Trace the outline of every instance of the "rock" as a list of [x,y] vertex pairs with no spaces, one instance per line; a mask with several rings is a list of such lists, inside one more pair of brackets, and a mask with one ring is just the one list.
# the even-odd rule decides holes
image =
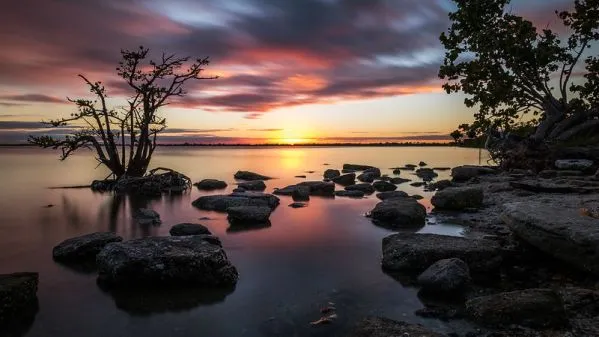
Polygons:
[[200,190],[208,190],[223,189],[227,187],[227,183],[225,181],[214,179],[204,179],[199,182],[193,184]]
[[358,323],[354,328],[346,337],[428,337],[444,337],[444,335],[430,330],[421,325],[408,323],[401,321],[397,321],[381,317],[367,317]]
[[53,257],[56,261],[67,262],[73,262],[95,260],[97,254],[109,243],[123,241],[122,237],[118,236],[114,233],[110,232],[98,232],[67,239],[53,248]]
[[574,194],[590,193],[594,192],[595,193],[599,192],[599,187],[593,186],[588,187],[571,184],[558,184],[554,182],[550,181],[536,180],[524,180],[520,181],[512,181],[509,183],[511,187],[528,191],[539,193],[576,193]]
[[408,197],[408,194],[406,192],[402,191],[388,191],[384,192],[378,193],[377,192],[376,197],[381,200],[385,200],[395,198],[404,198]]
[[390,228],[402,228],[419,227],[425,224],[426,211],[425,207],[417,202],[416,200],[408,198],[391,198],[379,202],[369,214],[375,224]]
[[372,183],[377,177],[375,173],[376,172],[370,172],[366,173],[363,173],[357,176],[357,179],[362,182],[368,183]]
[[585,171],[593,166],[593,161],[586,159],[560,159],[555,161],[554,165],[557,169],[562,170],[572,170]]
[[293,191],[291,194],[293,200],[296,201],[307,201],[311,198],[309,197],[310,193],[310,188],[306,186],[297,186]]
[[498,270],[502,260],[501,249],[498,243],[490,240],[470,239],[460,237],[432,234],[399,233],[385,237],[382,242],[383,255],[382,262],[383,268],[393,271],[406,271],[421,272],[439,260],[453,258],[458,258],[462,260],[468,265],[473,276],[486,276]]
[[423,166],[427,166],[427,163],[426,163],[422,161],[420,161],[418,165],[418,166],[423,167]]
[[246,190],[255,191],[264,191],[266,188],[264,181],[260,180],[253,180],[251,181],[243,182],[237,184],[239,188],[242,188]]
[[255,180],[268,180],[273,178],[266,176],[256,173],[248,171],[238,171],[234,174],[234,178],[240,180],[252,181]]
[[333,182],[343,186],[351,185],[355,184],[355,179],[356,177],[355,173],[348,173],[333,178],[331,179]]
[[225,212],[229,207],[242,206],[266,206],[272,209],[276,208],[279,205],[280,199],[274,195],[256,192],[245,192],[243,193],[234,193],[227,195],[218,195],[202,196],[192,202],[192,205],[200,209]]
[[208,228],[200,224],[190,223],[180,223],[173,226],[169,231],[171,236],[177,236],[200,235],[204,235],[202,234],[210,235],[212,234]]
[[554,170],[543,170],[538,173],[538,177],[547,179],[557,177],[558,171]]
[[288,206],[292,208],[300,208],[307,207],[307,204],[303,202],[294,202],[288,205]]
[[34,316],[37,310],[37,305],[38,273],[32,272],[19,272],[21,273],[4,274],[0,275],[0,327],[4,328],[4,323],[11,324],[15,321],[19,321],[22,316]]
[[161,224],[160,215],[155,211],[151,209],[141,208],[133,215],[133,217],[139,225],[157,225]]
[[241,193],[246,192],[246,189],[242,188],[238,188],[240,187],[233,189],[232,192],[237,193]]
[[482,206],[483,202],[483,192],[482,188],[476,187],[454,187],[450,188],[447,188],[437,192],[432,198],[431,202],[437,209],[460,210],[468,208],[478,208]]
[[382,175],[384,176],[381,176],[375,179],[378,180],[385,181],[389,182],[391,179],[392,178],[386,175]]
[[345,174],[346,173],[354,173],[358,171],[355,170],[347,169],[343,169],[342,168],[341,173]]
[[453,181],[462,182],[478,176],[492,174],[496,174],[497,172],[496,170],[489,167],[483,166],[463,165],[465,166],[460,166],[456,167],[451,170],[451,176],[453,177]]
[[266,206],[237,206],[227,208],[228,219],[231,224],[245,224],[260,223],[264,223],[268,222],[272,209]]
[[409,186],[418,187],[426,186],[426,182],[414,182],[409,184],[411,185]]
[[452,186],[452,182],[449,180],[439,180],[439,181],[429,184],[426,189],[428,191],[439,191]]
[[597,179],[599,179],[599,169],[595,172],[594,177]]
[[532,328],[561,328],[567,326],[568,322],[560,297],[551,289],[527,289],[517,291],[507,292],[474,298],[466,302],[466,309],[469,316],[475,321],[481,324],[494,327],[507,326],[514,324],[520,325]]
[[335,169],[328,169],[324,171],[323,177],[327,179],[331,179],[337,177],[341,175],[340,171]]
[[425,181],[430,181],[439,175],[432,169],[430,168],[420,168],[416,170],[416,174],[417,176]]
[[[283,188],[275,188],[273,192],[273,194],[278,195],[284,195],[291,196],[298,187],[297,185],[289,185]],[[306,187],[308,190],[309,192],[309,187]]]
[[392,173],[395,175],[400,175],[401,173],[401,169],[399,168],[395,168]]
[[363,173],[371,174],[375,176],[375,178],[381,177],[381,173],[380,169],[375,167],[371,167],[363,171]]
[[346,170],[362,171],[370,169],[375,167],[372,166],[355,164],[344,164],[343,167],[344,170]]
[[459,293],[466,289],[471,280],[468,265],[463,261],[458,258],[451,258],[447,259],[443,259],[436,262],[419,275],[417,281],[423,288],[423,290],[434,293]]
[[438,171],[447,171],[452,169],[449,167],[434,167],[433,170]]
[[334,196],[335,184],[330,182],[312,181],[308,181],[304,182],[295,185],[300,187],[304,186],[309,188],[310,192],[309,193],[310,195],[323,196]]
[[108,244],[97,256],[98,272],[98,279],[101,283],[112,286],[130,286],[135,287],[168,285],[173,286],[180,286],[187,285],[199,287],[208,286],[223,286],[236,284],[238,277],[237,269],[230,263],[217,237],[209,235],[194,235],[194,236],[148,237],[121,242]]
[[306,178],[306,175],[296,175],[295,178]]
[[380,192],[391,191],[393,191],[397,189],[397,187],[396,185],[389,182],[383,181],[377,181],[372,184],[372,185],[375,189],[376,190]]
[[410,179],[402,178],[398,177],[394,177],[390,179],[390,182],[394,184],[400,184],[411,181]]
[[345,188],[346,191],[360,191],[364,193],[362,194],[371,194],[375,192],[375,189],[371,184],[367,183],[361,183],[353,185],[347,186]]
[[360,198],[364,197],[365,193],[363,191],[357,190],[340,190],[342,191],[337,191],[336,190],[335,195],[341,197],[345,197]]
[[420,195],[416,194],[415,195],[411,195],[410,198],[412,198],[416,200],[420,200],[424,199],[424,197]]
[[525,202],[506,203],[501,218],[509,227],[516,236],[549,255],[581,270],[599,275],[599,220],[588,216],[582,216],[578,208],[565,208],[559,205],[530,201]]

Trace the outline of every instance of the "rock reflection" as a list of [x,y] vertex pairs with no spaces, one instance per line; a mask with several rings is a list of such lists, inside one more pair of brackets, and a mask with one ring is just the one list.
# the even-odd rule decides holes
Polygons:
[[234,224],[236,225],[230,224],[230,225],[226,230],[227,233],[238,233],[250,231],[254,231],[269,228],[271,227],[271,223],[270,221],[268,222],[261,223],[241,224]]

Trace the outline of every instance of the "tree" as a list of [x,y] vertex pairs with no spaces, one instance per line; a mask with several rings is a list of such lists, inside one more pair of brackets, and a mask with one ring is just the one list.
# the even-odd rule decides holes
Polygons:
[[493,130],[505,133],[528,126],[534,126],[530,139],[536,143],[551,143],[560,142],[588,134],[599,127],[599,59],[597,55],[584,56],[599,40],[599,0],[575,0],[573,11],[555,12],[571,33],[562,43],[557,34],[548,29],[537,30],[533,23],[509,12],[506,8],[510,0],[454,0],[458,10],[449,14],[452,24],[447,32],[441,34],[440,40],[446,49],[445,58],[438,75],[447,82],[442,86],[447,93],[462,92],[466,94],[465,106],[476,107],[475,120],[468,128],[478,134],[483,134]]
[[458,144],[460,143],[462,138],[463,138],[463,133],[459,130],[454,130],[450,135],[454,140],[455,143]]
[[62,149],[61,160],[64,160],[78,150],[84,148],[93,150],[100,165],[106,166],[117,179],[124,177],[141,177],[146,173],[157,144],[157,135],[166,129],[166,119],[158,115],[159,109],[168,104],[171,98],[185,96],[184,84],[192,80],[217,78],[199,76],[209,62],[208,58],[197,59],[190,63],[190,57],[179,57],[163,54],[159,61],[148,60],[149,49],[142,47],[133,51],[121,50],[122,59],[116,69],[118,76],[124,80],[126,88],[131,91],[126,106],[112,107],[108,105],[108,95],[102,82],[92,82],[83,75],[78,75],[85,82],[95,99],[67,99],[77,106],[78,111],[65,118],[43,122],[53,127],[59,127],[74,123],[77,131],[61,139],[49,136],[29,137],[29,142],[45,148]]

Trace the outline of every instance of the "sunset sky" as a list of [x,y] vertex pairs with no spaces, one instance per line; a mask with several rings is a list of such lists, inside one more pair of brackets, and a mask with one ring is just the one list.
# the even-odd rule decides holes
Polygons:
[[[65,97],[86,97],[89,93],[76,75],[82,73],[91,79],[105,81],[110,93],[120,49],[133,49],[142,44],[159,54],[163,51],[183,56],[210,57],[211,63],[204,74],[221,76],[218,80],[197,81],[189,86],[187,98],[162,110],[169,127],[161,142],[230,143],[372,142],[387,141],[445,141],[457,124],[470,121],[473,112],[462,105],[463,96],[443,94],[437,74],[444,52],[437,37],[450,26],[446,14],[453,9],[451,1],[443,0],[91,0],[20,0],[1,2],[0,12],[0,143],[24,142],[29,134],[49,133],[39,125],[39,121],[68,115],[76,110]],[[520,0],[513,2],[512,11],[531,19],[539,26],[560,29],[560,24],[552,11],[568,8],[572,0]],[[52,130],[53,134],[64,134],[65,130]]]

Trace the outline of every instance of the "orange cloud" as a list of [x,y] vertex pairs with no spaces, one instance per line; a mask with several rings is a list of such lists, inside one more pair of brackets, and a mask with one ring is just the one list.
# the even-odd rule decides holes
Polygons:
[[312,91],[321,89],[325,87],[329,82],[323,77],[315,75],[307,75],[297,74],[288,77],[281,82],[283,86],[302,91]]

